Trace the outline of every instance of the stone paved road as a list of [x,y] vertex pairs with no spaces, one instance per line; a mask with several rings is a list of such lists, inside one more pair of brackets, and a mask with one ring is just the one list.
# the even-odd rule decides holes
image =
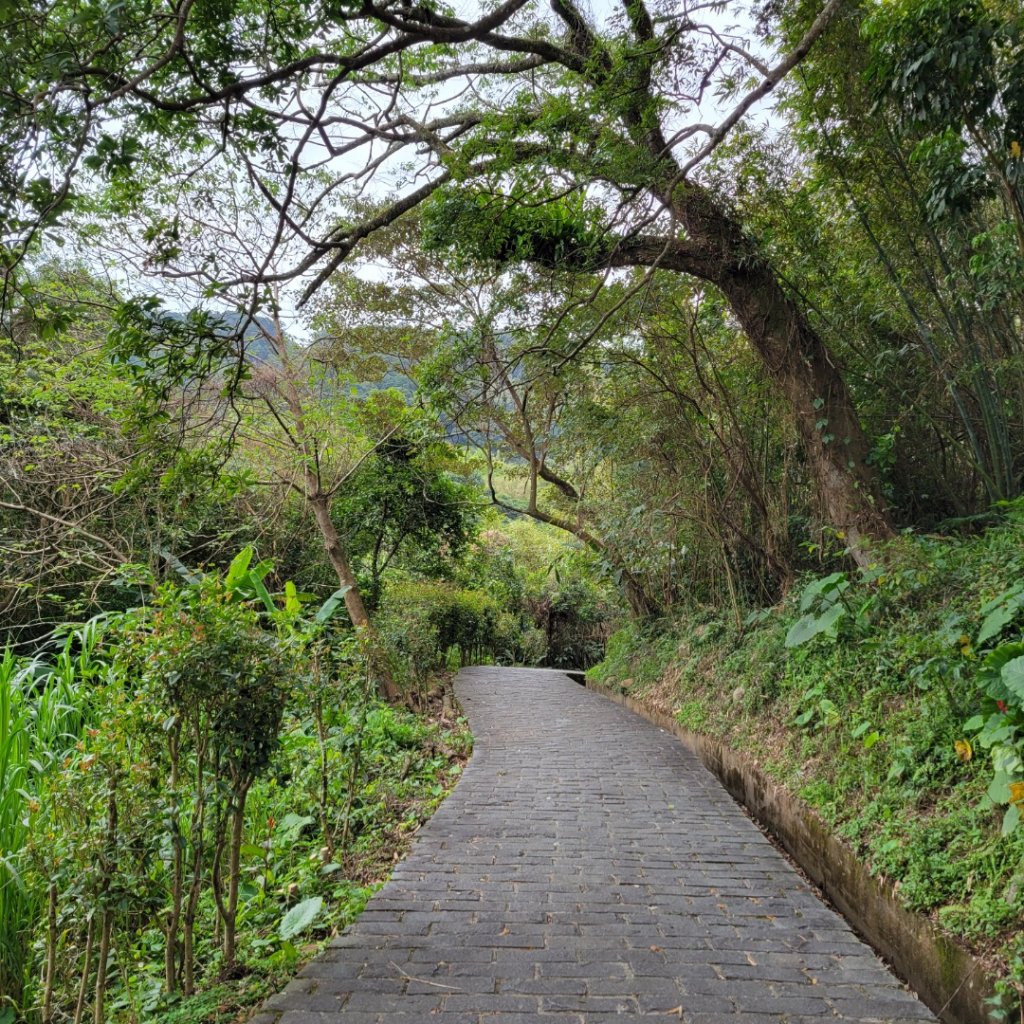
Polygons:
[[475,754],[455,790],[421,832],[412,851],[354,925],[258,1015],[259,1024],[520,1024],[551,1019],[564,1024],[596,1024],[625,1016],[702,1024],[849,1021],[919,1022],[933,1019],[831,910],[822,904],[692,754],[668,734],[556,672],[475,668],[462,672],[456,687],[475,734]]

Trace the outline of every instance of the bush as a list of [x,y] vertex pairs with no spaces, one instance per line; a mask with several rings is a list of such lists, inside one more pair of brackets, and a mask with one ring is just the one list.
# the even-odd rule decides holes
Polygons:
[[119,615],[72,635],[54,659],[0,656],[0,891],[0,1019],[71,1018],[82,985],[89,1015],[116,1022],[200,1015],[215,991],[217,1006],[247,1005],[266,993],[275,978],[291,972],[300,954],[299,934],[322,937],[357,914],[401,847],[453,782],[466,743],[400,709],[379,703],[371,692],[363,644],[352,633],[307,620],[293,608],[271,612],[214,575],[194,584],[161,588],[150,607]]
[[405,581],[387,587],[377,622],[379,635],[392,656],[405,665],[414,682],[423,683],[430,671],[446,664],[450,651],[457,651],[460,663],[495,659],[508,645],[508,620],[497,601],[484,591],[464,589],[444,582]]
[[571,669],[586,669],[600,660],[613,625],[621,614],[621,600],[614,586],[602,576],[602,568],[595,553],[552,529],[526,520],[499,523],[481,534],[459,573],[459,582],[466,588],[486,590],[502,605],[511,621],[498,630],[506,638],[505,649],[497,652],[499,659],[513,663]]

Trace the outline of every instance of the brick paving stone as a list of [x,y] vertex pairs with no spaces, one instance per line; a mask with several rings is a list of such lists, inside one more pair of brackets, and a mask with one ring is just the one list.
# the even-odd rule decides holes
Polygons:
[[553,671],[475,668],[462,671],[455,686],[476,738],[473,757],[457,787],[419,834],[412,850],[354,925],[258,1012],[257,1024],[592,1024],[642,1017],[695,1024],[807,1024],[829,1022],[920,1024],[935,1018],[816,896],[689,751],[661,729]]

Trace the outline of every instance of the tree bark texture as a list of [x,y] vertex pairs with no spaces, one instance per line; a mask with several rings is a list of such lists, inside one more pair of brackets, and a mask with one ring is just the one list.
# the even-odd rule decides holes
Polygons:
[[685,266],[675,267],[669,254],[667,268],[684,270],[711,282],[721,291],[763,365],[767,376],[788,402],[827,521],[844,539],[857,563],[864,565],[870,560],[869,542],[888,539],[894,535],[876,474],[868,463],[869,445],[844,377],[824,341],[783,288],[775,271],[719,200],[697,185],[679,185],[671,196],[671,208],[687,232]]

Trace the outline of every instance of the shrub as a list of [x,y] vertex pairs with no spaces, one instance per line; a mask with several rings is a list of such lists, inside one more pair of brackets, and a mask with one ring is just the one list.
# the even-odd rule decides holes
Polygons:
[[507,643],[508,622],[496,600],[484,591],[464,589],[442,582],[406,581],[387,587],[378,621],[379,635],[392,656],[406,665],[413,680],[420,684],[430,671],[446,663],[449,654],[454,648],[462,664],[486,658],[492,660]]

